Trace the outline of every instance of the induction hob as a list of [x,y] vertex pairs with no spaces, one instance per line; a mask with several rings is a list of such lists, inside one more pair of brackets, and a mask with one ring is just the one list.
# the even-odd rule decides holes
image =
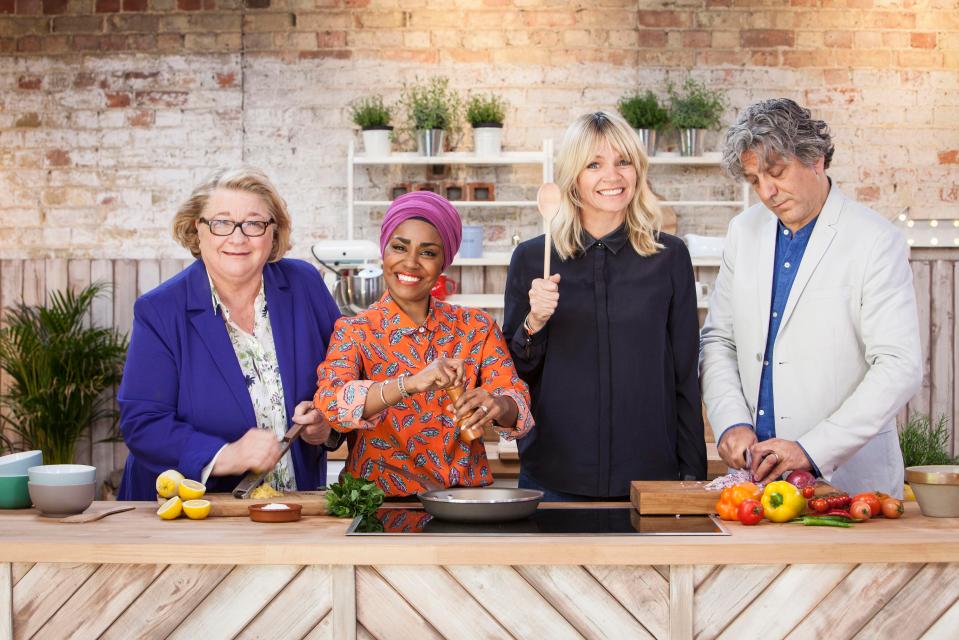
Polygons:
[[372,516],[354,518],[345,535],[356,536],[393,536],[397,535],[440,536],[639,536],[661,535],[680,536],[728,535],[728,531],[712,516],[687,515],[681,516],[640,516],[632,507],[584,508],[540,508],[530,517],[517,521],[493,523],[461,523],[436,519],[421,508],[379,508]]

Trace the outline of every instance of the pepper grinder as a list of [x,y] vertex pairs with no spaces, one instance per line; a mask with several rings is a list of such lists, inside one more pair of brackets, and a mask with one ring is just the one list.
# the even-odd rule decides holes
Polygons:
[[[467,429],[461,429],[459,438],[465,442],[471,442],[483,436],[485,432],[481,426],[475,426]],[[463,394],[463,388],[458,386],[450,386],[446,391],[454,404]],[[475,410],[466,416],[467,417],[472,416]],[[454,424],[459,426],[460,421],[456,421]]]

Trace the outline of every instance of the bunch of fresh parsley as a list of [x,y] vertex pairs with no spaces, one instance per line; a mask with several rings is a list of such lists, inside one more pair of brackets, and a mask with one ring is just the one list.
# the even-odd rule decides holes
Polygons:
[[326,495],[329,514],[338,517],[352,517],[371,514],[383,503],[385,494],[374,482],[361,478],[354,478],[350,473],[344,473],[340,482],[329,485]]

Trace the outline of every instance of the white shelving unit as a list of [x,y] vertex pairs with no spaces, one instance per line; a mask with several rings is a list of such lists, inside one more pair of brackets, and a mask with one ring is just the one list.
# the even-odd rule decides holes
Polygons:
[[[416,153],[394,153],[388,156],[372,157],[356,154],[353,142],[349,142],[347,164],[347,189],[348,193],[347,210],[348,240],[354,239],[355,207],[389,207],[390,200],[355,200],[355,170],[356,166],[438,165],[491,166],[528,165],[542,165],[543,182],[553,182],[553,144],[551,138],[543,141],[543,148],[538,151],[506,151],[497,156],[478,156],[472,153],[456,152],[445,153],[437,156],[423,156]],[[461,208],[477,208],[536,207],[535,200],[495,201],[453,201],[454,206]],[[476,262],[474,266],[486,266],[485,262]]]
[[[413,153],[396,153],[381,157],[368,157],[356,153],[353,141],[349,143],[347,163],[347,188],[348,192],[347,211],[348,240],[354,239],[356,207],[389,207],[390,200],[359,200],[355,198],[355,167],[372,166],[418,166],[441,165],[483,166],[542,165],[542,182],[553,182],[553,142],[548,139],[543,141],[543,149],[536,151],[506,151],[498,156],[479,156],[466,152],[454,152],[428,157]],[[751,205],[749,185],[743,182],[740,200],[688,200],[662,201],[663,205],[675,207],[732,207],[746,209]],[[721,155],[713,153],[697,157],[667,156],[654,156],[649,159],[650,165],[720,167]],[[455,258],[452,267],[504,267],[509,265],[512,254],[512,250],[486,252],[482,258]],[[448,301],[461,305],[496,310],[504,308],[503,296],[499,294],[467,294],[450,295]],[[535,200],[453,201],[456,208],[536,207]],[[693,267],[719,267],[719,258],[693,258]],[[706,309],[706,300],[700,300],[699,308]]]

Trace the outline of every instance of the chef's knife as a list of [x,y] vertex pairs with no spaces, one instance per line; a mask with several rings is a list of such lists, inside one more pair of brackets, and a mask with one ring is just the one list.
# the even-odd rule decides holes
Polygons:
[[[266,476],[273,469],[269,469],[261,472],[250,472],[244,477],[233,491],[232,494],[236,499],[246,499],[253,490],[261,484]],[[299,424],[295,424],[287,432],[281,441],[282,445],[280,456],[281,460],[289,449],[292,443],[299,435],[304,425]]]

